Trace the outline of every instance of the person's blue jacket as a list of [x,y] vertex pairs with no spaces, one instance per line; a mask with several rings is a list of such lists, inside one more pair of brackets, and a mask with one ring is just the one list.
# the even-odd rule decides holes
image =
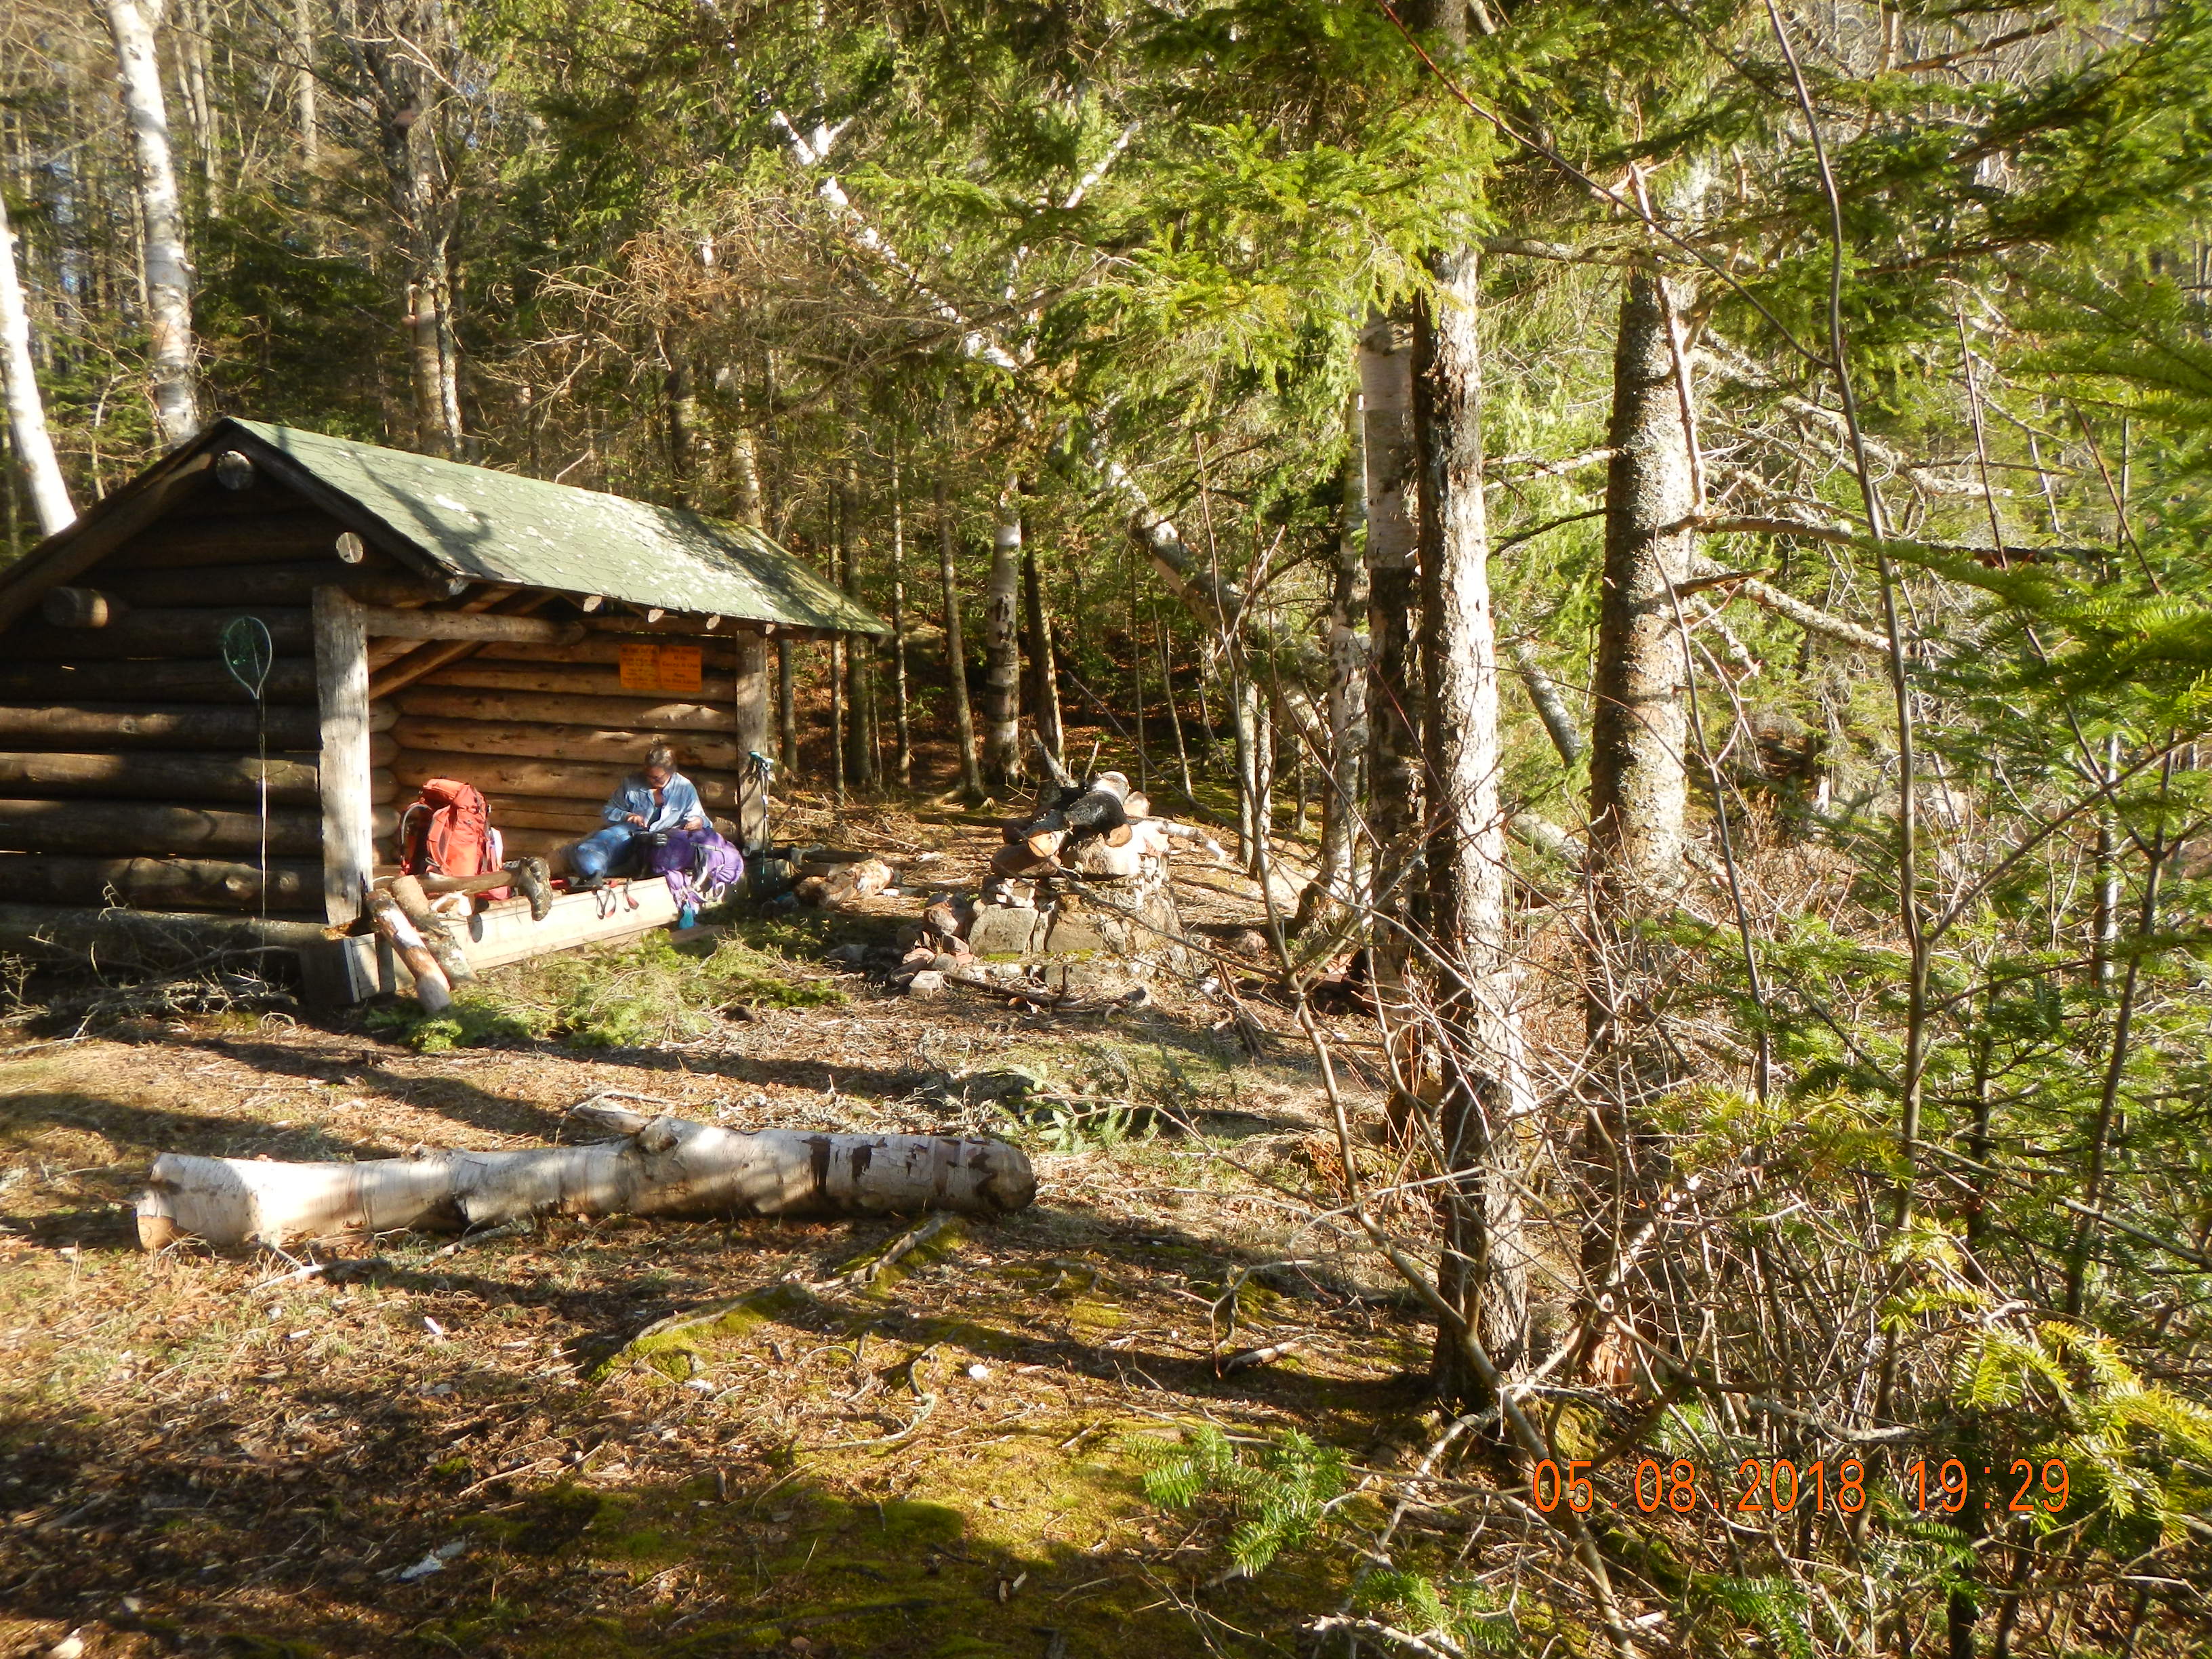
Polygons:
[[652,788],[641,775],[633,775],[624,780],[605,805],[603,815],[609,825],[623,826],[632,813],[645,817],[647,833],[678,829],[692,819],[708,823],[696,786],[680,773],[672,775],[662,792],[663,800],[656,806]]

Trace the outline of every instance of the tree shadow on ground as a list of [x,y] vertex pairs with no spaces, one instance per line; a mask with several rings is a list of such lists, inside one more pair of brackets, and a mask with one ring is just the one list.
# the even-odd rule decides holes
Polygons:
[[[1233,1632],[1289,1619],[1302,1583],[1295,1571],[1200,1589],[1203,1548],[1104,1547],[1104,1532],[1143,1506],[1126,1459],[1063,1458],[1023,1495],[1024,1509],[1048,1501],[1075,1536],[1024,1535],[999,1512],[1014,1506],[972,1486],[927,1498],[834,1486],[744,1447],[707,1450],[690,1468],[632,1474],[625,1455],[649,1430],[605,1437],[574,1413],[551,1424],[552,1454],[503,1476],[480,1477],[465,1441],[414,1398],[303,1380],[276,1385],[146,1440],[141,1426],[33,1411],[0,1419],[0,1484],[20,1522],[0,1536],[0,1612],[27,1622],[40,1648],[75,1629],[94,1653],[315,1653],[680,1656],[691,1659],[793,1650],[802,1635],[814,1654],[1159,1656],[1256,1650]],[[455,1386],[495,1414],[501,1383],[454,1372]],[[1177,1601],[1211,1605],[1194,1620]]]

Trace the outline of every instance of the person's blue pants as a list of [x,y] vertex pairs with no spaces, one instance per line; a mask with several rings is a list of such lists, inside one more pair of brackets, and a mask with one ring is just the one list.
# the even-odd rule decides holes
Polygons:
[[610,874],[624,873],[631,862],[632,843],[635,832],[631,826],[611,825],[581,840],[572,848],[568,857],[572,874],[581,879],[596,879]]

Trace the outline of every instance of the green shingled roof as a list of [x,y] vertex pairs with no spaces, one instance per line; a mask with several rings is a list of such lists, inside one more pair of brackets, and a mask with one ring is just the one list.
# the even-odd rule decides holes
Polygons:
[[883,634],[889,624],[818,577],[758,530],[686,511],[302,430],[233,418],[218,425],[234,428],[288,459],[440,566],[469,579],[606,598],[640,605],[818,629]]

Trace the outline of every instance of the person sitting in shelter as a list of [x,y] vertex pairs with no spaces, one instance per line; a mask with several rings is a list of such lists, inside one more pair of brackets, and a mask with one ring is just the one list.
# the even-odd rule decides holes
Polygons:
[[608,875],[632,872],[641,841],[674,830],[703,830],[709,827],[696,787],[677,769],[676,754],[666,744],[655,744],[647,753],[643,770],[627,778],[608,799],[603,812],[609,826],[578,842],[569,853],[573,890],[590,890],[601,885]]

